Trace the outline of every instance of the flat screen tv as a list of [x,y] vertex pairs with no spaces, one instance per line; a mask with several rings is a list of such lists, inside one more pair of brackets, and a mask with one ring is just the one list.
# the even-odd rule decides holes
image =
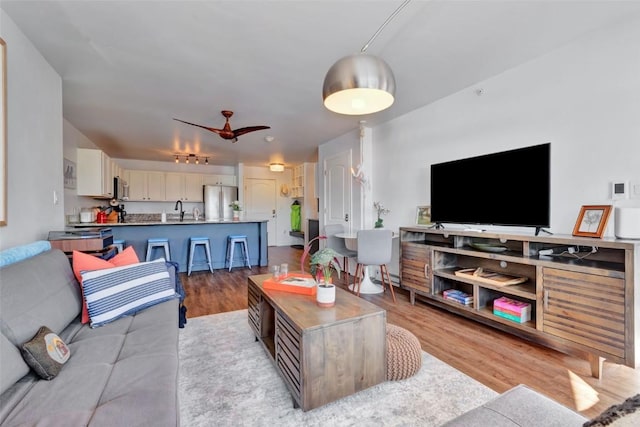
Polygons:
[[542,228],[550,226],[550,143],[430,165],[431,166],[431,220],[440,227],[443,223],[466,224],[476,224],[536,227],[536,236]]

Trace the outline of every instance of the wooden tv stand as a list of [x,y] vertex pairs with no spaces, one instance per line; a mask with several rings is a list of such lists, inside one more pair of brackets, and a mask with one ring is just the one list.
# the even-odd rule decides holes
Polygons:
[[262,284],[271,274],[252,276],[248,277],[248,319],[258,341],[262,344],[291,393],[295,407],[300,407],[305,411],[315,408],[370,387],[386,380],[386,311],[340,288],[336,288],[336,305],[330,308],[319,308],[316,303],[316,297],[280,291],[263,289]]
[[[640,306],[640,241],[584,238],[569,236],[532,236],[491,232],[433,229],[416,226],[400,228],[400,285],[410,291],[411,303],[418,296],[420,300],[569,354],[589,359],[593,376],[600,377],[603,359],[635,368],[640,365]],[[531,321],[520,323],[493,315],[493,301],[503,296],[531,304]],[[527,279],[521,283],[505,286],[460,273],[462,269],[479,269]],[[473,296],[473,304],[465,306],[443,298],[443,290],[457,289]],[[554,255],[540,255],[539,251],[554,249]],[[569,246],[580,251],[573,254],[568,253]]]

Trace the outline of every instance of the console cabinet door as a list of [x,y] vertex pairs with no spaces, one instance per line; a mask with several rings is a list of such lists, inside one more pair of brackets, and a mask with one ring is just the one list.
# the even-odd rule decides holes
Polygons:
[[402,242],[401,277],[401,284],[405,287],[414,289],[422,293],[431,293],[432,276],[430,258],[430,251],[429,247],[423,244],[408,242]]
[[543,330],[547,333],[621,358],[625,358],[625,283],[623,279],[543,267]]

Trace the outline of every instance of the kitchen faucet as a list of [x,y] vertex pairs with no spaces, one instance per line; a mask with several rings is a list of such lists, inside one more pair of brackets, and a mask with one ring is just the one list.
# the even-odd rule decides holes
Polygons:
[[[174,211],[179,209],[180,213],[180,222],[182,222],[184,218],[185,211],[183,209],[181,200],[178,200],[175,205]],[[180,208],[178,208],[178,205],[180,205]]]

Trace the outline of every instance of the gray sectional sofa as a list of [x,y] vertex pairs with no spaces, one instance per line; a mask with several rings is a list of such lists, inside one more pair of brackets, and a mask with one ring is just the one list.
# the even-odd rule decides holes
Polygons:
[[503,393],[494,399],[446,423],[443,427],[528,427],[532,426],[557,427],[581,427],[588,419],[553,400],[521,384]]
[[[179,414],[177,389],[178,369],[178,317],[179,299],[171,299],[94,329],[80,323],[81,293],[67,257],[60,250],[51,250],[0,269],[0,426],[144,426],[179,426]],[[71,356],[54,379],[48,381],[39,378],[24,361],[18,347],[33,337],[41,326],[47,326],[68,345]],[[170,266],[171,279],[175,279],[175,270]]]

